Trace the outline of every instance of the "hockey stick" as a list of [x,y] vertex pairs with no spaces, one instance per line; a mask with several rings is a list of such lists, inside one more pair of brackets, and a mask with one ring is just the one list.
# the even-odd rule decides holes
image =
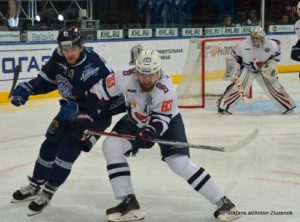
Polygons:
[[14,90],[19,77],[20,69],[20,65],[17,65],[14,70],[14,73],[12,86],[10,92],[8,96],[8,99],[10,99],[12,95],[13,91]]
[[[171,145],[175,148],[187,147],[199,149],[203,149],[216,151],[225,152],[233,152],[238,150],[247,145],[252,141],[253,141],[258,134],[259,130],[255,129],[253,132],[238,142],[234,144],[226,146],[219,146],[201,145],[193,144],[186,142],[172,141],[168,140],[156,139],[150,140],[153,142],[160,144]],[[109,136],[123,138],[130,140],[135,140],[135,136],[134,135],[124,134],[120,134],[111,132],[97,131],[88,130],[84,133],[92,135]]]

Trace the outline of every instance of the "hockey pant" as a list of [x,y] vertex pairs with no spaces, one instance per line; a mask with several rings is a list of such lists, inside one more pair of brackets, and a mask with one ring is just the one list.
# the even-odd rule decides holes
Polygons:
[[[47,131],[45,140],[41,146],[40,150],[39,155],[36,161],[33,173],[33,177],[37,182],[42,183],[46,182],[55,189],[65,182],[71,171],[73,164],[76,160],[80,154],[82,150],[90,150],[99,138],[100,137],[90,137],[89,140],[83,142],[75,138],[68,135],[67,131],[69,127],[69,123],[58,120],[58,118],[54,118]],[[101,130],[105,130],[110,124],[110,119],[99,119],[98,125],[93,129]]]
[[[106,160],[108,174],[113,191],[116,199],[121,199],[130,194],[134,194],[133,186],[131,180],[131,174],[127,158],[124,154],[131,150],[133,146],[129,140],[123,138],[111,137],[106,137],[102,145],[103,153]],[[214,204],[224,196],[224,194],[204,168],[196,165],[190,160],[189,156],[179,152],[176,154],[172,154],[163,158],[167,164],[170,169],[177,175],[185,179],[193,189],[197,192],[201,194],[210,202]],[[132,132],[129,132],[131,127],[127,124],[127,134],[132,134]],[[118,132],[118,128],[114,130],[114,131]]]
[[[295,103],[293,100],[285,90],[283,86],[279,82],[275,74],[275,78],[265,77],[261,72],[255,73],[250,71],[244,68],[239,76],[239,80],[244,89],[245,92],[248,92],[250,87],[255,79],[260,86],[271,100],[281,113],[285,113],[295,108]],[[238,89],[234,82],[228,86],[223,95],[218,102],[218,108],[232,113],[234,108],[241,99]]]

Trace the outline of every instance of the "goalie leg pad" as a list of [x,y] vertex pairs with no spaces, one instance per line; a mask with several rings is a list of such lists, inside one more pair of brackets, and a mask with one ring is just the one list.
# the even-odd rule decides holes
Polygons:
[[274,104],[279,110],[280,112],[284,114],[294,109],[296,106],[294,101],[289,95],[284,88],[279,82],[278,79],[271,81],[263,76],[264,75],[256,75],[256,80],[262,89],[266,92],[267,96],[271,99]]
[[[218,101],[218,108],[219,112],[221,111],[225,112],[232,113],[232,112],[234,108],[241,99],[240,92],[239,94],[238,86],[233,82],[232,84],[228,86],[223,95]],[[245,68],[244,68],[241,73],[239,77],[239,81],[244,89],[245,92],[248,92],[256,74],[253,73]]]

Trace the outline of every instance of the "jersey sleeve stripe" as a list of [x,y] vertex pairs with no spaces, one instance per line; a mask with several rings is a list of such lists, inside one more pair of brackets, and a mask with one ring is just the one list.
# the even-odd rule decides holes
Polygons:
[[131,113],[132,110],[130,106],[128,106],[127,109],[127,113],[129,117],[129,118],[134,124],[138,124],[138,123],[134,118]]
[[95,85],[91,87],[90,92],[96,94],[99,99],[102,100],[100,99],[108,100],[111,98],[107,96],[105,92],[102,88],[102,78],[100,81],[95,84]]
[[39,75],[45,80],[51,83],[56,85],[58,83],[56,81],[49,78],[47,75],[45,75],[47,74],[42,71],[40,71],[38,75]]
[[164,131],[165,133],[166,131],[169,127],[169,126],[166,122],[159,119],[155,119],[157,118],[153,119],[152,118],[151,122],[156,123],[158,122],[162,124],[162,132],[161,130],[160,135],[163,135]]
[[167,123],[169,123],[171,119],[172,116],[171,115],[167,117],[167,116],[160,115],[154,114],[156,115],[152,115],[153,118],[162,120],[163,121]]

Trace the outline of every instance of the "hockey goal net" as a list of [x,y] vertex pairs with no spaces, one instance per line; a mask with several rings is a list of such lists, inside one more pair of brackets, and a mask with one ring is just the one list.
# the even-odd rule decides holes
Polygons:
[[235,37],[233,38],[194,38],[190,39],[189,47],[182,75],[177,87],[178,103],[179,107],[184,108],[204,108],[206,99],[212,98],[216,99],[221,96],[229,82],[224,82],[223,77],[225,70],[225,56],[229,55],[238,42],[246,37]]

